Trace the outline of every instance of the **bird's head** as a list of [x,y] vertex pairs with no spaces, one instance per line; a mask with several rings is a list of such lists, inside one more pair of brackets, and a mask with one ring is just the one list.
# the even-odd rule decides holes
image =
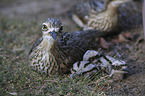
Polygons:
[[111,6],[115,7],[118,7],[122,4],[132,1],[133,0],[110,0],[110,2],[108,6],[109,7],[113,7]]
[[52,18],[48,18],[42,25],[42,28],[43,38],[48,37],[54,39],[54,40],[58,38],[62,32],[63,28],[63,25],[59,19]]

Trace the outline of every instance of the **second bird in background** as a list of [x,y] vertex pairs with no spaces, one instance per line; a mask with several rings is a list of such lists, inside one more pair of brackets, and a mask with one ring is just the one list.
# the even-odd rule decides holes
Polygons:
[[[128,16],[126,13],[124,9],[125,8],[128,10],[126,11],[130,11],[126,5],[121,8],[119,8],[119,6],[125,4],[129,2],[130,4],[130,6],[134,6],[135,7],[133,2],[130,2],[133,0],[103,0],[105,1],[99,0],[92,0],[90,1],[82,2],[76,5],[72,10],[72,18],[75,23],[84,30],[93,29],[99,30],[101,31],[105,31],[107,33],[113,32],[117,30],[120,25],[118,24],[122,24],[124,23],[126,25],[124,22],[130,23],[130,19],[125,21],[122,21],[122,20],[126,16]],[[135,10],[138,8],[132,8],[131,11],[132,11],[131,13]],[[132,16],[132,15],[133,14],[128,13],[127,14],[130,14]],[[134,18],[134,17],[130,17],[130,18]],[[129,26],[125,26],[126,28]],[[129,24],[130,26],[132,25],[130,24]],[[120,20],[118,19],[122,19]],[[118,10],[119,9],[121,10]],[[122,14],[119,14],[120,13]],[[132,21],[131,22],[132,24]]]

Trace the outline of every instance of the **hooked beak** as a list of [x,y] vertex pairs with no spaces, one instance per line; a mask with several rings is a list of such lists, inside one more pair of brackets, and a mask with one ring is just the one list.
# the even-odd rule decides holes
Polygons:
[[49,32],[51,36],[55,39],[56,39],[57,35],[58,34],[54,31],[50,32]]

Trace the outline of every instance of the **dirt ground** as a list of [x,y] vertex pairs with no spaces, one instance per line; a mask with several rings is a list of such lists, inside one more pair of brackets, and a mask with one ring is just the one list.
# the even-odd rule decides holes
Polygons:
[[[4,57],[6,57],[10,56],[10,62],[12,58],[17,58],[17,54],[23,53],[20,57],[22,62],[28,63],[27,59],[25,59],[28,55],[28,53],[32,45],[36,39],[40,37],[41,33],[41,26],[42,22],[46,20],[48,17],[59,18],[62,22],[64,25],[64,31],[72,31],[79,30],[79,29],[72,21],[67,14],[71,7],[78,3],[78,2],[82,0],[40,0],[1,0],[0,3],[0,23],[1,21],[0,30],[0,35],[1,33],[0,40],[0,50],[6,49],[5,50],[7,51],[5,52],[0,51],[0,63],[4,62]],[[128,77],[121,81],[113,82],[110,89],[105,89],[102,91],[106,94],[110,95],[141,96],[145,95],[145,42],[143,39],[143,30],[142,23],[141,25],[126,32],[130,33],[132,38],[129,41],[116,44],[112,44],[112,47],[103,51],[107,54],[112,55],[121,54],[120,58],[124,60],[128,63],[128,66],[131,71],[131,73]],[[0,91],[9,91],[9,89],[4,86],[8,86],[8,84],[1,85],[5,89],[0,89]],[[18,64],[15,62],[19,62],[16,59],[9,64]],[[16,53],[16,55],[11,56],[9,54],[12,52]],[[0,68],[2,69],[1,73],[7,69]],[[2,78],[0,83],[5,82]],[[0,75],[4,78],[5,75]],[[2,68],[3,66],[4,65],[0,64]],[[2,95],[6,95],[4,92]],[[4,64],[8,64],[10,63],[6,63]]]

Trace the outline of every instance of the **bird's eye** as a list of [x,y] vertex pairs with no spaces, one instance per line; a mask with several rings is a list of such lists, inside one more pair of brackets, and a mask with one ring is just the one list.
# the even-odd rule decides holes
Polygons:
[[42,28],[44,30],[48,30],[47,26],[45,25],[43,25]]

